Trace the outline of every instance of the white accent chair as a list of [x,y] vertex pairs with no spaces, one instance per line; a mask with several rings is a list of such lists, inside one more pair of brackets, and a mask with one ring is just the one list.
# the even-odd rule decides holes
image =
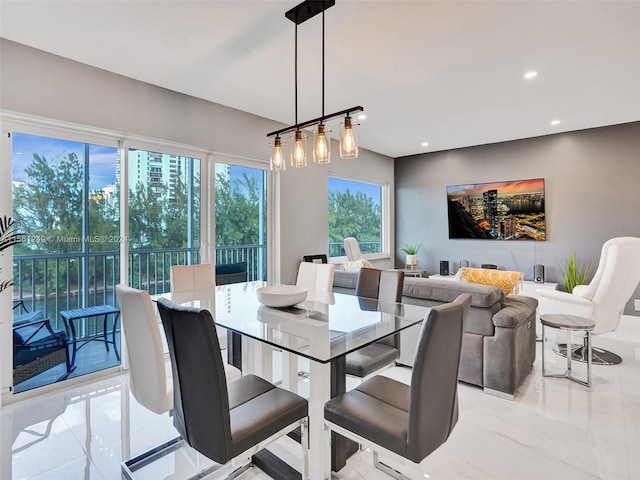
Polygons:
[[355,261],[364,258],[361,252],[358,241],[353,237],[348,237],[344,239],[344,247],[345,251],[348,261]]
[[[632,237],[617,237],[609,240],[603,244],[598,267],[589,285],[577,285],[571,293],[545,289],[537,289],[539,300],[540,314],[565,314],[579,316],[593,320],[596,324],[592,334],[597,335],[608,333],[617,329],[625,306],[640,282],[640,238]],[[616,364],[622,361],[617,354],[593,347],[592,359],[594,364]],[[580,347],[573,351],[573,359],[586,361],[584,349]]]

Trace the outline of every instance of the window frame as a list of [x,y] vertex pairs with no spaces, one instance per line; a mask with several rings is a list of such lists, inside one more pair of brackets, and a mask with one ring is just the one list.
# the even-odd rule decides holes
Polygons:
[[[331,178],[352,182],[372,185],[380,187],[381,191],[381,251],[372,253],[363,253],[363,258],[370,260],[387,260],[391,258],[391,215],[390,186],[389,182],[363,177],[343,174],[330,171],[328,172],[327,187]],[[329,263],[342,263],[348,260],[346,256],[340,256],[336,257],[329,257]],[[328,198],[329,188],[327,188],[327,200]]]

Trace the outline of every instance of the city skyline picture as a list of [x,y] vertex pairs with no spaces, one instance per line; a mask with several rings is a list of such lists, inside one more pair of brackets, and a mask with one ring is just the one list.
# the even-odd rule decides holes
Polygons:
[[447,186],[449,239],[525,240],[546,241],[545,196],[544,178],[533,179]]

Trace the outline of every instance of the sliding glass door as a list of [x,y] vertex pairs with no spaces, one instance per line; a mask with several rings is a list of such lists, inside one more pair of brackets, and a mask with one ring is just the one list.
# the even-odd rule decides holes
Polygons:
[[[119,281],[119,198],[116,176],[120,161],[118,148],[114,145],[106,145],[14,132],[12,136],[12,183],[13,217],[22,240],[13,250],[14,356],[14,391],[18,392],[51,383],[68,376],[75,376],[118,365],[119,334],[108,351],[105,343],[85,345],[85,340],[102,337],[106,325],[111,333],[115,315],[110,315],[106,322],[96,316],[66,323],[59,312],[100,305],[115,305],[114,285]],[[65,359],[64,344],[72,356]]]

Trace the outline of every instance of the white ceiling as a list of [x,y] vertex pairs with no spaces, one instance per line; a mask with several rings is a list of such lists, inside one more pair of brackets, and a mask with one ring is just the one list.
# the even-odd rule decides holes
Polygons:
[[[361,1],[338,0],[326,13],[326,113],[363,105],[367,116],[359,130],[360,146],[393,157],[510,140],[640,120],[640,1]],[[198,1],[146,0],[22,1],[0,0],[0,36],[120,74],[289,124],[294,124],[294,24],[283,15],[299,1],[202,0]],[[321,116],[321,19],[320,15],[298,26],[299,64],[299,121]],[[524,72],[537,70],[537,78],[525,81]],[[556,126],[549,125],[554,118],[562,122]]]

